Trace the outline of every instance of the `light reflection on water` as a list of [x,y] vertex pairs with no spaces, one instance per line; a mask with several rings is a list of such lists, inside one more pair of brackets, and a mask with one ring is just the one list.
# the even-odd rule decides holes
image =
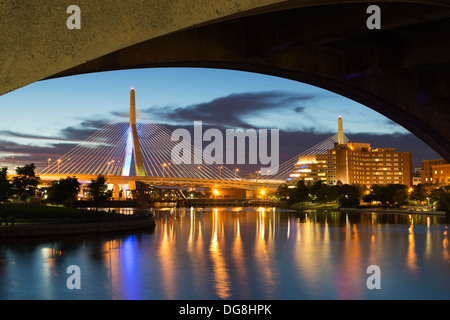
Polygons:
[[[412,216],[404,214],[313,212],[296,213],[270,208],[261,209],[243,208],[219,208],[215,209],[170,209],[157,211],[155,229],[133,234],[85,236],[65,238],[11,240],[0,242],[0,299],[450,299],[450,255],[448,222],[444,217],[430,216]],[[66,288],[67,268],[71,265],[78,265],[81,270],[81,290],[70,290]],[[366,285],[368,266],[376,264],[381,268],[381,290],[369,290]]]

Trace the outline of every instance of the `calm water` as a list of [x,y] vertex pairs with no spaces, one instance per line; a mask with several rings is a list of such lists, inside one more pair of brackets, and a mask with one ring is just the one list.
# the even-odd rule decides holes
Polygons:
[[[147,232],[128,234],[0,242],[0,299],[265,299],[450,299],[450,263],[449,222],[441,217],[362,213],[310,212],[301,214],[273,209],[221,208],[215,209],[177,209],[156,211],[156,228]],[[68,278],[67,269],[72,264],[80,267],[81,290],[68,290],[66,283]],[[381,289],[368,290],[366,281],[369,276],[366,272],[369,265],[379,265]]]

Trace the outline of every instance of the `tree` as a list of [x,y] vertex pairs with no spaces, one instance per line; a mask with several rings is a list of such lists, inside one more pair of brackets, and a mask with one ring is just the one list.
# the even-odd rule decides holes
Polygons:
[[431,201],[436,204],[436,209],[439,211],[445,211],[446,213],[450,213],[450,185],[448,185],[432,190],[432,191],[430,195]]
[[288,200],[288,204],[293,204],[295,203],[308,201],[309,197],[309,192],[308,188],[303,180],[299,180],[297,183],[296,188],[293,188]]
[[21,167],[16,168],[16,175],[13,179],[14,192],[19,196],[19,200],[27,200],[32,197],[35,196],[37,187],[40,182],[40,178],[36,176],[35,172],[36,168],[33,162],[32,164]]
[[379,201],[384,206],[398,206],[402,205],[406,203],[408,198],[408,189],[406,185],[398,184],[389,184],[385,185],[373,185],[371,188],[371,193],[363,198],[364,200],[370,202],[369,200],[374,201]]
[[109,190],[107,190],[106,178],[102,175],[98,175],[96,179],[92,179],[90,184],[88,185],[87,190],[88,195],[93,199],[96,208],[98,208],[99,203],[103,201],[107,201],[112,195],[112,192]]
[[52,186],[49,192],[49,201],[67,206],[72,206],[73,202],[75,201],[78,194],[80,190],[80,184],[76,177],[66,177],[68,178],[58,180],[60,181],[53,182]]
[[393,199],[393,204],[399,206],[407,204],[408,196],[409,198],[408,189],[406,185],[399,185],[393,193],[392,201]]
[[339,205],[342,207],[356,207],[360,205],[361,195],[361,190],[359,186],[346,184],[341,187],[341,194],[339,198]]
[[275,194],[276,198],[280,200],[285,200],[289,198],[290,194],[290,189],[289,189],[287,184],[285,183],[280,185],[279,186]]
[[324,203],[331,202],[338,200],[339,196],[340,196],[341,186],[335,185],[331,185],[325,184],[321,181],[316,181],[310,189],[310,194],[315,195],[313,196],[316,202],[326,202]]
[[429,184],[422,184],[420,183],[414,186],[413,185],[413,189],[410,195],[410,200],[415,201],[421,203],[427,200],[427,197],[431,196],[430,195],[431,189],[431,185]]
[[0,202],[7,202],[11,194],[11,185],[9,179],[8,181],[7,172],[7,168],[1,168],[0,171]]

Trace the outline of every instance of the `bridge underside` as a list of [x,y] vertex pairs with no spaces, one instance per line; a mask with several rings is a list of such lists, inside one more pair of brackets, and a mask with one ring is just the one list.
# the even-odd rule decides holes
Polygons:
[[[28,56],[33,56],[31,63],[42,63],[45,59],[46,73],[41,70],[30,72],[34,65],[25,61],[27,56],[20,52],[16,58],[11,58],[14,47],[10,47],[8,57],[2,60],[4,77],[0,86],[0,94],[37,80],[101,71],[154,67],[204,67],[233,69],[274,75],[315,85],[337,93],[359,102],[377,111],[403,126],[420,138],[450,162],[450,96],[450,8],[446,0],[414,1],[400,0],[395,2],[375,1],[381,8],[382,30],[368,30],[366,26],[368,2],[352,1],[342,4],[327,0],[307,1],[253,1],[249,0],[231,4],[224,1],[202,3],[203,7],[195,5],[195,1],[183,2],[186,8],[179,8],[181,2],[165,1],[166,8],[161,8],[158,1],[147,2],[147,8],[142,7],[143,12],[135,15],[133,20],[129,20],[131,8],[120,8],[121,4],[97,3],[99,18],[95,19],[85,6],[85,23],[77,36],[72,36],[76,30],[60,35],[65,45],[59,47],[64,52],[37,59],[36,55],[47,48],[32,48]],[[117,18],[115,33],[105,29],[105,14],[116,15],[120,9],[126,18]],[[23,37],[31,37],[32,42],[46,35],[44,27],[43,35],[32,31],[25,32],[22,36],[15,31],[5,30],[6,34],[20,38],[14,42],[20,44]],[[144,20],[150,9],[154,12],[149,20]],[[28,72],[19,76],[13,73],[24,69]],[[93,39],[94,27],[101,36]],[[106,44],[102,53],[98,51],[102,44]],[[22,64],[17,68],[11,67],[15,63]],[[108,10],[100,11],[102,7],[109,6]],[[19,30],[24,27],[11,25]]]

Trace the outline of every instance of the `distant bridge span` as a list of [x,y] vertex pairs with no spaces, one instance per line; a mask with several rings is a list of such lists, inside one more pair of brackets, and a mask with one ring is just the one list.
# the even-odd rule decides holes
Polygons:
[[[281,180],[259,179],[247,179],[225,180],[195,179],[187,178],[165,177],[130,176],[113,176],[109,175],[105,177],[108,184],[117,185],[123,185],[135,183],[137,181],[143,182],[152,185],[162,185],[166,186],[215,188],[224,189],[226,188],[241,189],[249,191],[254,191],[263,189],[269,191],[274,191],[285,181]],[[43,183],[49,184],[53,181],[57,181],[65,178],[69,175],[52,175],[46,174],[44,175],[39,175]],[[76,177],[80,182],[87,183],[98,177],[95,175],[77,175]]]

